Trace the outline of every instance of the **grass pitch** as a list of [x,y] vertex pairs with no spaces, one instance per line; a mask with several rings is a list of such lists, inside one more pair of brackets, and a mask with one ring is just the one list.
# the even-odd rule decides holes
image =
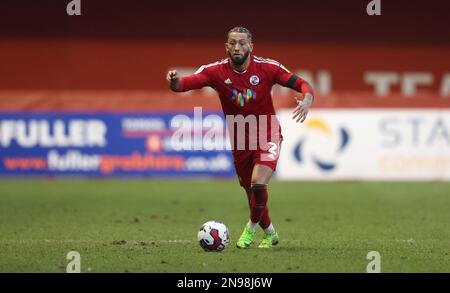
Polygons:
[[[381,272],[450,272],[450,183],[376,182],[271,182],[269,189],[270,214],[281,240],[279,245],[270,250],[261,250],[256,247],[262,236],[262,230],[258,231],[256,245],[247,250],[239,250],[234,246],[248,218],[247,198],[236,180],[167,181],[163,180],[10,180],[2,179],[0,185],[0,272],[66,272],[66,254],[74,249],[81,254],[81,272],[365,272],[369,262],[366,258],[369,251],[378,251],[381,256]],[[208,253],[203,251],[197,242],[196,235],[201,224],[212,219],[220,220],[229,227],[231,238],[230,246],[220,253]]]

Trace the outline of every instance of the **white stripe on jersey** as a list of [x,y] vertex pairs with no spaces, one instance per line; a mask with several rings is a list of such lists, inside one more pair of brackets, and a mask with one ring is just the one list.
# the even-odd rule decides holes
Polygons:
[[281,68],[288,73],[290,73],[290,71],[284,66],[280,63],[275,60],[262,58],[260,57],[254,56],[254,61],[258,63],[264,63],[271,64],[277,66]]
[[278,66],[280,66],[282,65],[278,62],[274,60],[262,58],[260,57],[254,56],[254,61],[258,63],[266,63]]
[[228,63],[228,59],[222,59],[222,60],[212,63],[206,65],[202,65],[194,74],[196,74],[200,73],[205,69],[209,67],[210,67],[223,64]]

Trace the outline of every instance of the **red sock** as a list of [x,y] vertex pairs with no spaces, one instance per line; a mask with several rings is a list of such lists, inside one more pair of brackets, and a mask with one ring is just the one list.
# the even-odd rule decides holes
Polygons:
[[268,198],[267,185],[263,184],[253,184],[251,188],[252,190],[252,195],[250,201],[251,210],[250,214],[250,218],[253,223],[255,223],[260,222],[266,209],[266,206]]
[[267,204],[266,207],[264,211],[263,215],[259,223],[260,227],[263,229],[265,229],[270,226],[271,222],[271,220],[269,216],[269,210]]
[[[267,203],[263,214],[259,224],[262,229],[265,229],[270,226],[271,222],[271,220],[269,216],[269,211]],[[248,201],[250,211],[252,207],[252,203],[255,201],[251,199],[253,198],[253,192],[251,191],[249,195],[248,193]]]

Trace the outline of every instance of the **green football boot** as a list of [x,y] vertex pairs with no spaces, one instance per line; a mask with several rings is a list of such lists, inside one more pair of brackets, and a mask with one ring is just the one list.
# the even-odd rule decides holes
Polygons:
[[273,246],[278,244],[279,240],[278,234],[277,233],[273,234],[268,233],[264,233],[264,235],[263,239],[259,245],[258,248],[270,248]]
[[239,248],[249,248],[252,243],[253,243],[253,239],[256,233],[256,231],[254,231],[246,227],[240,237],[236,245]]

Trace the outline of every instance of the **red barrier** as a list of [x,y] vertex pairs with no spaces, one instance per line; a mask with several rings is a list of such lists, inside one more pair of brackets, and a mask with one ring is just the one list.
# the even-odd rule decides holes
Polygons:
[[[136,111],[189,109],[199,104],[207,109],[220,109],[220,104],[216,96],[199,90],[189,96],[169,92],[165,78],[166,71],[172,68],[194,70],[202,65],[225,57],[224,45],[216,42],[205,43],[108,41],[66,40],[2,40],[0,42],[0,110],[6,111],[25,110],[114,111],[119,110]],[[313,83],[317,94],[315,107],[378,107],[433,108],[450,107],[450,47],[410,47],[406,46],[306,45],[282,43],[275,44],[261,42],[255,44],[254,54],[275,59],[293,71],[299,71],[302,76]],[[292,96],[296,93],[275,91],[274,103],[278,107],[293,107]]]
[[[149,111],[192,111],[193,107],[200,106],[206,111],[221,110],[219,99],[216,95],[202,95],[200,91],[188,96],[172,93],[167,89],[166,91],[0,91],[0,111],[44,111],[103,112],[128,111],[132,112]],[[436,95],[419,95],[412,97],[405,97],[397,94],[381,98],[366,92],[339,92],[328,95],[317,95],[314,104],[314,108],[416,108],[420,109],[429,108],[450,108],[450,99],[440,97]],[[285,95],[274,95],[273,100],[276,109],[285,108],[293,108],[295,104],[293,98],[297,93],[290,90]]]

